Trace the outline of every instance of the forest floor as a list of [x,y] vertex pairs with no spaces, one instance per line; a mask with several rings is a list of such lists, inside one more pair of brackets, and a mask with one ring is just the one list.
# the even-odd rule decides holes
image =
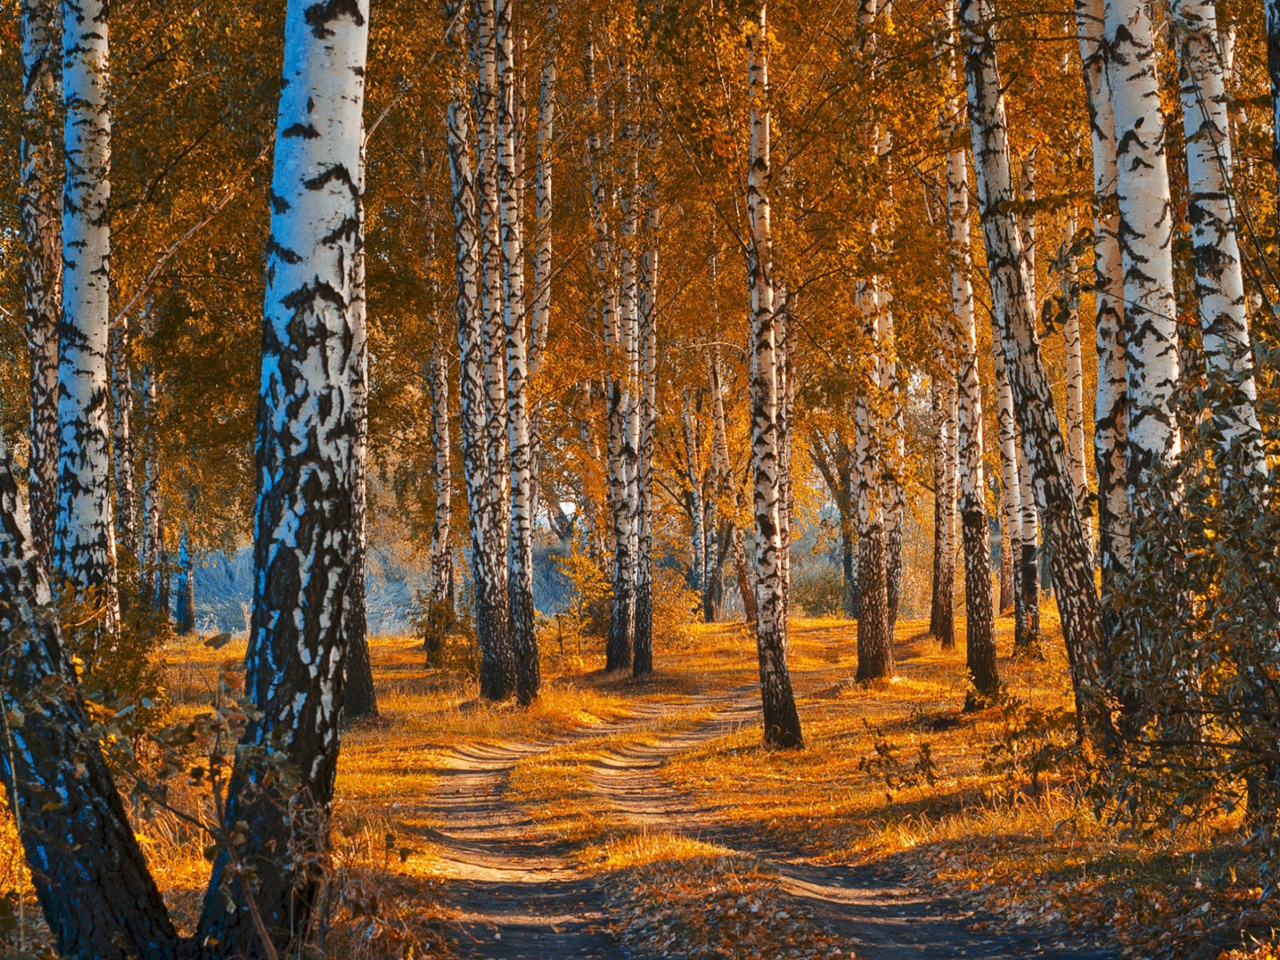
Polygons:
[[[444,668],[426,669],[416,640],[376,639],[371,647],[382,716],[352,727],[345,735],[335,808],[335,880],[325,904],[325,955],[350,960],[421,957],[539,960],[543,958],[923,958],[1274,958],[1270,929],[1280,925],[1268,878],[1246,864],[1238,823],[1196,823],[1169,837],[1136,837],[1099,823],[1073,774],[1069,698],[1056,623],[1045,608],[1045,660],[1000,660],[1007,696],[1001,704],[966,714],[962,620],[956,650],[942,651],[917,621],[900,624],[896,640],[897,676],[890,682],[854,684],[855,625],[836,621],[794,621],[790,664],[807,745],[802,752],[762,748],[754,640],[740,624],[697,627],[687,642],[657,647],[658,673],[641,680],[602,673],[596,658],[544,641],[545,695],[529,710],[478,703],[465,676],[469,654],[458,644]],[[202,838],[157,815],[137,827],[177,919],[188,926],[195,916],[207,874]],[[236,643],[214,652],[192,640],[170,651],[169,692],[177,716],[206,708],[217,671],[236,669],[243,650]],[[12,822],[0,832],[0,889],[23,886]],[[999,648],[1009,650],[1008,621],[1000,621]]]

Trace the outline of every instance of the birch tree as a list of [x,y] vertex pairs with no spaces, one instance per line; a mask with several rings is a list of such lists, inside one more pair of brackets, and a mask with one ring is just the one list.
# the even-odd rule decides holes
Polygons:
[[23,82],[20,220],[25,249],[22,264],[24,320],[29,356],[30,435],[28,482],[31,527],[36,560],[46,574],[55,536],[58,471],[58,343],[62,293],[61,210],[57,176],[61,158],[58,99],[60,0],[22,0],[19,12]]
[[1098,509],[1098,563],[1101,570],[1104,637],[1109,640],[1118,621],[1111,599],[1115,579],[1129,564],[1129,515],[1127,481],[1127,384],[1122,264],[1119,239],[1120,224],[1115,192],[1118,174],[1114,118],[1106,56],[1103,0],[1076,0],[1076,20],[1090,125],[1095,205],[1094,228],[1094,276],[1097,371],[1094,411],[1094,452]]
[[633,675],[640,676],[653,671],[653,620],[654,460],[658,425],[657,386],[658,341],[657,334],[657,306],[659,258],[658,237],[660,218],[656,195],[657,189],[656,160],[657,136],[656,129],[648,132],[650,175],[644,191],[643,248],[640,264],[639,302],[640,401],[638,407],[641,436],[638,454],[637,487],[638,529],[638,556]]
[[[344,614],[353,584],[354,535],[361,352],[357,345],[361,289],[358,258],[363,96],[368,24],[368,0],[320,7],[293,0],[287,6],[282,85],[276,134],[256,456],[258,491],[254,520],[254,598],[246,668],[246,692],[256,712],[246,728],[229,792],[224,827],[246,836],[236,861],[255,865],[254,910],[278,951],[287,950],[297,930],[306,930],[321,880],[309,863],[327,847],[326,832],[337,764],[346,651]],[[247,902],[247,890],[225,849],[216,858],[210,890],[227,893],[208,897],[196,936],[228,956],[258,954],[262,944]],[[269,748],[298,772],[292,788],[264,776],[253,749]]]
[[1234,475],[1247,471],[1256,475],[1265,471],[1256,406],[1256,393],[1244,281],[1234,205],[1232,145],[1227,84],[1224,69],[1226,58],[1220,44],[1216,6],[1205,0],[1177,0],[1172,4],[1187,157],[1188,209],[1195,260],[1195,278],[1206,366],[1213,395],[1214,420],[1225,470]]
[[110,203],[111,117],[107,90],[109,59],[107,0],[64,0],[62,37],[65,170],[62,223],[63,301],[59,330],[58,405],[58,510],[53,569],[78,593],[91,590],[102,611],[101,627],[109,636],[117,633],[119,624],[115,546],[109,478],[111,468],[108,414]]
[[131,337],[128,318],[124,316],[112,329],[112,388],[113,452],[115,488],[115,532],[118,544],[123,544],[127,548],[130,562],[136,565],[140,554],[134,476],[135,447],[134,442]]
[[765,743],[789,749],[804,746],[786,661],[788,626],[786,619],[783,550],[780,534],[781,487],[779,474],[777,308],[775,300],[771,222],[771,174],[767,12],[762,1],[747,26],[747,58],[750,136],[747,200],[749,222],[748,267],[751,319],[751,398],[755,528],[756,628],[764,722]]
[[988,0],[961,0],[959,10],[964,46],[970,128],[977,179],[977,192],[992,291],[994,331],[1002,347],[1026,455],[1032,466],[1037,503],[1043,516],[1051,554],[1051,566],[1079,713],[1091,730],[1105,735],[1109,725],[1097,682],[1097,660],[1100,644],[1100,612],[1081,521],[1069,478],[1064,446],[1042,362],[1028,284],[1029,278],[1013,203],[1014,198],[1004,104]]
[[495,42],[497,54],[497,116],[498,138],[497,185],[499,195],[503,274],[503,324],[505,332],[508,441],[510,456],[510,530],[507,573],[510,638],[516,662],[516,693],[520,703],[527,705],[539,694],[540,674],[533,595],[533,475],[528,382],[529,378],[523,232],[521,223],[520,184],[524,174],[517,162],[519,108],[512,17],[513,0],[494,0]]
[[1165,121],[1161,108],[1153,30],[1148,8],[1138,0],[1107,0],[1104,11],[1106,60],[1113,112],[1117,159],[1116,195],[1119,214],[1118,234],[1123,266],[1126,339],[1128,483],[1131,511],[1140,500],[1153,471],[1170,462],[1180,446],[1171,397],[1180,372],[1173,273],[1172,241],[1174,224],[1165,150]]
[[[996,659],[990,564],[990,539],[984,470],[982,393],[979,373],[977,332],[971,276],[970,221],[968,198],[968,164],[963,142],[956,137],[955,121],[947,121],[952,145],[947,162],[947,214],[951,277],[951,303],[958,335],[959,372],[958,379],[958,429],[961,525],[965,567],[966,643],[967,666],[976,696],[970,696],[968,706],[981,706],[996,696],[1000,687]],[[958,94],[949,104],[948,115],[958,120],[962,107]],[[956,36],[954,6],[948,2],[946,14],[952,37]],[[948,64],[949,79],[954,83],[957,75],[953,53]]]
[[934,535],[933,568],[929,634],[938,640],[944,650],[955,647],[954,618],[954,601],[958,478],[957,474],[958,458],[956,393],[951,377],[935,375],[930,388],[931,408],[934,426],[933,450],[934,514]]

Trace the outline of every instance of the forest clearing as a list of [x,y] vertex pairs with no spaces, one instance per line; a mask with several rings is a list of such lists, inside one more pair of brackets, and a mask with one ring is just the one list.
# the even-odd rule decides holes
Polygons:
[[360,0],[16,0],[0,28],[0,856],[0,959],[216,960],[1025,958],[1275,960],[1280,951],[1280,92],[1279,0]]

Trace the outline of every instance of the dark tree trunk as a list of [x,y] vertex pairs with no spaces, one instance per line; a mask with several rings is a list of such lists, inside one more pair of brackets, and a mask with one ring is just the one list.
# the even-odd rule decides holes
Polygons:
[[934,538],[932,586],[929,633],[940,642],[943,650],[955,647],[954,616],[956,494],[957,479],[955,453],[958,423],[955,414],[954,389],[949,382],[941,383],[936,376],[932,385],[931,396],[935,427],[933,459],[934,491]]
[[58,375],[58,324],[61,311],[62,264],[59,178],[61,154],[60,106],[58,102],[60,0],[23,0],[20,7],[23,72],[23,99],[21,228],[26,249],[23,261],[23,297],[30,366],[30,443],[28,486],[34,547],[42,572],[48,573],[56,526]]
[[178,939],[104,759],[75,684],[75,670],[62,643],[58,619],[35,552],[4,441],[0,437],[0,633],[5,649],[0,659],[0,677],[8,745],[0,757],[10,809],[14,811],[38,901],[61,956],[114,960],[171,956]]
[[178,567],[178,603],[175,621],[177,632],[181,635],[191,635],[195,629],[195,601],[192,558],[187,534],[184,530],[179,544]]

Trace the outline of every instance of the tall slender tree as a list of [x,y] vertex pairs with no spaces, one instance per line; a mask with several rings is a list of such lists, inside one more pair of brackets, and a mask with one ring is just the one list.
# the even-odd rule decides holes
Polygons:
[[[970,220],[968,201],[968,164],[963,142],[956,137],[961,101],[958,94],[950,102],[948,113],[952,146],[947,163],[947,214],[951,275],[951,296],[959,359],[958,392],[958,421],[960,460],[960,512],[965,563],[966,659],[974,694],[969,699],[970,707],[985,704],[1000,691],[996,655],[990,569],[990,538],[984,470],[983,419],[974,298],[971,279]],[[951,36],[955,36],[954,4],[947,2],[947,15]],[[956,84],[957,73],[953,53],[948,66],[949,79]]]
[[747,193],[749,224],[748,262],[751,320],[751,396],[755,526],[756,632],[766,744],[787,748],[803,747],[803,738],[786,662],[788,631],[779,518],[781,489],[779,473],[777,311],[771,223],[771,175],[767,13],[765,3],[760,2],[746,28],[749,104],[749,165]]
[[1231,474],[1245,472],[1254,479],[1267,469],[1262,453],[1244,279],[1238,239],[1233,180],[1233,154],[1224,52],[1220,43],[1216,5],[1205,0],[1177,0],[1171,6],[1178,59],[1189,190],[1187,215],[1192,227],[1196,285],[1206,367],[1215,395],[1213,409],[1223,463]]
[[33,541],[37,562],[47,574],[55,536],[58,471],[58,343],[62,293],[61,200],[57,186],[61,155],[58,90],[60,72],[59,35],[61,19],[60,0],[22,0],[19,15],[22,48],[23,122],[21,153],[22,190],[20,208],[25,254],[23,258],[23,301],[29,354],[30,438],[28,485]]
[[503,322],[505,332],[508,444],[510,455],[510,529],[507,576],[509,619],[516,670],[516,692],[519,702],[528,705],[540,691],[540,670],[533,595],[533,527],[534,521],[533,454],[530,424],[528,345],[521,193],[524,172],[518,160],[519,85],[517,81],[512,16],[513,0],[494,0],[495,44],[497,55],[497,124],[498,132],[497,183],[502,246]]
[[1119,216],[1115,198],[1117,175],[1115,129],[1106,56],[1103,0],[1076,0],[1076,20],[1090,123],[1095,205],[1094,226],[1094,276],[1097,371],[1094,413],[1094,450],[1098,511],[1098,564],[1101,571],[1104,642],[1107,647],[1119,622],[1112,599],[1117,577],[1129,566],[1129,514],[1127,480],[1127,385],[1122,264],[1119,239]]
[[934,514],[934,550],[929,632],[946,650],[955,647],[954,616],[954,601],[958,478],[957,473],[957,419],[956,392],[949,375],[933,376],[930,389],[931,407],[934,426],[933,450]]
[[108,636],[119,630],[115,540],[110,495],[110,430],[108,422],[110,202],[111,123],[109,97],[109,8],[106,0],[63,0],[62,50],[65,159],[62,236],[64,290],[59,334],[58,401],[58,514],[53,566],[56,574],[77,592],[92,591],[102,610],[100,625]]
[[993,17],[989,0],[960,0],[959,11],[964,47],[970,126],[976,172],[978,200],[992,291],[994,331],[1001,344],[1027,459],[1032,463],[1036,497],[1049,539],[1052,572],[1079,712],[1092,731],[1105,736],[1109,733],[1109,718],[1098,680],[1097,659],[1101,639],[1099,606],[1078,509],[1070,484],[1063,441],[1040,354],[1015,208],[1004,101],[992,28]]

